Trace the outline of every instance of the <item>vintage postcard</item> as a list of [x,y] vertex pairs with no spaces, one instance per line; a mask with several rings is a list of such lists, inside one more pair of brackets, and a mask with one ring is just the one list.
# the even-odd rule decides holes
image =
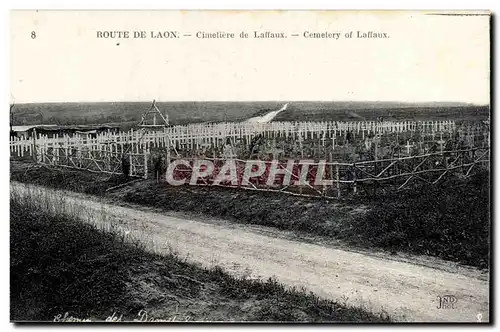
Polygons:
[[11,322],[283,322],[382,323],[458,322],[490,323],[491,214],[490,209],[490,11],[183,11],[15,10],[10,13],[10,315]]

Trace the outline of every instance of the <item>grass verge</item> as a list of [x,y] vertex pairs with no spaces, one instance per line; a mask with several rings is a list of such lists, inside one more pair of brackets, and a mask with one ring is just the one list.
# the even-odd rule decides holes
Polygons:
[[174,254],[164,255],[147,252],[140,242],[130,241],[123,233],[106,231],[77,217],[86,214],[81,209],[73,206],[60,196],[55,202],[33,192],[19,192],[11,191],[10,228],[11,267],[10,272],[11,304],[11,321],[51,321],[55,318],[68,321],[82,319],[101,321],[109,317],[123,321],[139,320],[146,321],[314,321],[386,322],[390,319],[385,315],[374,315],[362,309],[322,299],[311,293],[293,288],[287,288],[274,279],[264,281],[230,276],[219,268],[207,269],[189,263]]
[[434,186],[423,185],[417,187],[410,191],[406,191],[384,195],[372,201],[371,208],[364,217],[355,219],[343,233],[343,237],[354,243],[417,254],[425,254],[481,268],[488,268],[490,259],[490,183],[489,172],[480,172],[468,179],[450,178]]

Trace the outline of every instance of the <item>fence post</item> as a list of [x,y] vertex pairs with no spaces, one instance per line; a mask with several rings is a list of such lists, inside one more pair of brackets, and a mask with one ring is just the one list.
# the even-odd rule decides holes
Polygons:
[[33,134],[33,141],[32,146],[33,144],[33,158],[35,162],[37,162],[37,158],[36,141],[36,128],[34,128],[33,131],[32,136]]
[[339,199],[341,195],[340,182],[339,166],[337,163],[336,168],[336,182],[337,192],[337,196]]
[[166,163],[166,167],[168,168],[171,162],[171,155],[170,148],[170,144],[168,144],[167,147],[167,152]]
[[148,177],[148,151],[146,148],[144,151],[144,179],[147,179]]
[[132,153],[130,153],[129,156],[129,176],[132,176],[133,172],[133,170],[132,170],[134,166],[133,163]]
[[353,164],[353,193],[355,194],[357,193],[357,189],[356,178],[357,178],[356,173],[356,168]]

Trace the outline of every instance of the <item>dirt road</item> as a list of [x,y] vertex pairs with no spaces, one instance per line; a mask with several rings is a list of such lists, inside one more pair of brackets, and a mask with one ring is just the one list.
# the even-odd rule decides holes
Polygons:
[[[333,248],[321,245],[291,240],[274,230],[270,236],[241,225],[230,224],[223,221],[217,223],[181,218],[153,212],[145,208],[130,208],[99,201],[94,197],[31,186],[27,189],[23,184],[11,183],[11,189],[25,196],[29,192],[44,193],[54,204],[61,204],[61,195],[66,199],[67,206],[96,223],[112,223],[126,232],[127,236],[139,238],[147,244],[150,250],[165,251],[173,250],[192,261],[210,267],[217,264],[233,274],[265,278],[276,276],[280,282],[293,286],[303,286],[321,296],[354,305],[361,305],[373,312],[386,311],[394,320],[417,322],[477,322],[479,313],[483,322],[488,321],[489,282],[473,273],[451,272],[425,266]],[[439,297],[451,295],[458,299],[451,309],[439,308]]]

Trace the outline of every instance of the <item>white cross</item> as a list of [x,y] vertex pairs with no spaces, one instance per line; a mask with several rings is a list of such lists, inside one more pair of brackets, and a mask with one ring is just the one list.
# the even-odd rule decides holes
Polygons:
[[415,145],[411,145],[409,141],[410,140],[407,140],[407,144],[405,146],[407,150],[407,154],[410,154],[410,148],[411,148]]
[[445,141],[444,141],[442,136],[443,136],[441,132],[440,135],[440,140],[436,142],[439,144],[440,144],[440,151],[443,152],[443,145],[447,142]]
[[270,153],[273,154],[273,159],[277,159],[278,158],[280,154],[284,153],[284,151],[282,149],[272,148],[268,150],[267,149],[266,153]]
[[321,139],[320,139],[322,143],[322,147],[323,146],[325,145],[326,135],[324,132],[322,135],[321,133]]
[[440,146],[440,151],[443,152],[443,145],[447,142],[445,141],[441,139],[442,140],[437,141],[437,142]]
[[225,145],[223,149],[223,152],[224,158],[228,159],[232,159],[238,156],[237,155],[233,150],[231,145]]

